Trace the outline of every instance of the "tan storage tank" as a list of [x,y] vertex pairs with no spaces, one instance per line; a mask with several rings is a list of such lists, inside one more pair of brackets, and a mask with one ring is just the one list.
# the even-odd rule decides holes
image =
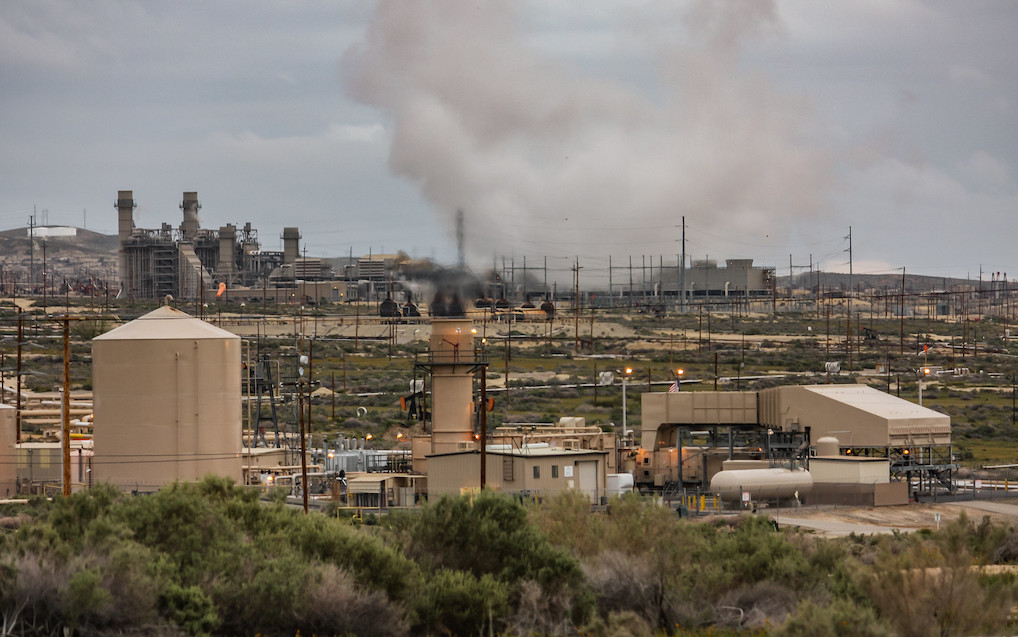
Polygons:
[[93,340],[94,446],[94,481],[109,482],[127,491],[153,491],[173,481],[194,481],[210,474],[241,480],[242,423],[241,418],[241,338],[166,305]]
[[15,408],[9,405],[0,405],[0,497],[11,497],[16,495],[17,469],[17,453],[16,444],[17,440]]

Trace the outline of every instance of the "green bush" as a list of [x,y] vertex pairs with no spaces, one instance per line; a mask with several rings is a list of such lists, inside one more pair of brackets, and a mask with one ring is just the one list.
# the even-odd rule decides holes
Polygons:
[[489,574],[478,577],[468,571],[441,569],[430,576],[423,584],[415,606],[418,624],[415,628],[430,634],[437,633],[456,635],[486,634],[487,629],[495,630],[503,624],[509,608],[509,587]]

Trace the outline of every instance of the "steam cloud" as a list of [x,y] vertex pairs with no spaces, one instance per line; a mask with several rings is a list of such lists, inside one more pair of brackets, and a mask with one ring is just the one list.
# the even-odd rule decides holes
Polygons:
[[641,49],[644,60],[634,77],[593,76],[579,67],[526,44],[523,5],[515,2],[410,2],[383,0],[363,41],[344,56],[344,77],[354,97],[385,112],[394,122],[390,161],[392,171],[415,182],[452,231],[456,209],[467,211],[468,255],[474,263],[490,263],[492,252],[521,254],[676,253],[681,214],[691,226],[720,234],[748,236],[781,235],[797,219],[822,209],[831,171],[827,156],[808,145],[809,111],[803,100],[777,93],[764,77],[739,66],[742,43],[778,26],[773,2],[696,2],[669,16],[659,8],[652,19],[613,35],[620,43]]

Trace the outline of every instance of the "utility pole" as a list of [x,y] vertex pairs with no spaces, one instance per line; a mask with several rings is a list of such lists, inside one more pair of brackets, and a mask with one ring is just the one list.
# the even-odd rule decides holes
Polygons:
[[904,355],[904,298],[906,279],[906,268],[902,267],[902,280],[901,291],[899,296],[900,300],[900,355]]
[[578,256],[577,255],[574,270],[575,285],[574,292],[574,337],[575,341],[574,346],[575,351],[579,352],[579,333],[578,329],[579,321],[580,304],[579,289],[579,273],[581,266],[579,266]]
[[846,333],[847,337],[846,346],[846,352],[848,359],[849,370],[852,371],[852,304],[854,292],[853,260],[852,245],[852,227],[849,225],[848,243],[849,265],[850,266],[849,279],[848,310]]
[[63,370],[62,417],[62,423],[63,495],[68,498],[71,494],[70,447],[70,403],[69,399],[70,389],[70,344],[69,329],[70,317],[65,315],[63,322]]
[[42,242],[43,256],[42,282],[43,294],[43,312],[44,316],[48,312],[47,305],[47,270],[46,251],[47,245],[44,238]]
[[21,444],[22,422],[22,348],[24,337],[23,331],[22,308],[17,305],[17,354],[16,377],[16,442]]
[[682,235],[680,277],[681,312],[685,314],[686,308],[686,292],[685,273],[686,255],[685,216],[682,216]]
[[480,410],[480,489],[483,490],[486,486],[486,463],[487,425],[487,418],[488,402],[486,392],[486,386],[487,364],[481,366],[480,391],[481,401]]
[[36,215],[36,207],[33,205],[33,213],[29,219],[30,245],[30,256],[29,289],[29,294],[34,294],[34,231]]

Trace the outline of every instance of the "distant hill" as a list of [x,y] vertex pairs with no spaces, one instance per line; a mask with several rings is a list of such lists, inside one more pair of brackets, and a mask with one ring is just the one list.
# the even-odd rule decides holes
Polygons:
[[[846,273],[815,272],[811,274],[797,274],[791,278],[797,289],[812,289],[818,286],[825,291],[848,291],[851,284],[857,291],[872,290],[900,290],[902,285],[902,274],[856,274],[851,277]],[[905,273],[905,289],[913,292],[944,291],[956,290],[966,286],[978,289],[979,280],[947,277],[938,277]],[[778,288],[787,288],[790,280],[789,276],[777,277]],[[983,280],[984,287],[988,288],[989,281]]]
[[[113,276],[117,268],[118,236],[99,233],[79,228],[68,228],[76,233],[72,236],[34,236],[34,251],[30,239],[28,226],[0,232],[0,265],[7,270],[9,276],[13,276],[23,281],[27,280],[28,272],[34,261],[36,276],[41,273],[43,260],[45,255],[47,274],[51,281],[58,282],[61,278],[76,279],[101,273]],[[65,226],[46,226],[35,228],[43,233],[51,229],[55,233],[64,231]]]

